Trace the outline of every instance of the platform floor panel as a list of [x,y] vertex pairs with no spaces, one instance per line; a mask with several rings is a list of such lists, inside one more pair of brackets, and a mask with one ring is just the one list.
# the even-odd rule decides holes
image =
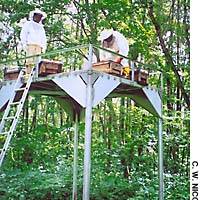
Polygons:
[[[101,72],[93,70],[80,70],[67,73],[62,73],[51,75],[44,77],[39,77],[35,79],[32,83],[30,89],[30,94],[35,95],[42,95],[51,96],[63,102],[63,106],[65,101],[67,106],[71,105],[78,113],[81,109],[81,107],[85,108],[86,104],[86,98],[87,82],[88,76],[92,76],[93,94],[93,106],[95,106],[101,101],[107,97],[113,98],[118,97],[129,97],[135,101],[137,105],[141,106],[150,112],[154,115],[159,116],[161,115],[161,99],[158,90],[152,87],[148,86],[142,86],[130,80]],[[0,100],[2,95],[2,101],[0,101],[0,109],[2,110],[7,102],[9,98],[9,94],[7,94],[7,98],[5,98],[5,91],[11,92],[14,81],[6,81],[1,83],[0,88]],[[21,96],[20,92],[17,92],[16,100]]]

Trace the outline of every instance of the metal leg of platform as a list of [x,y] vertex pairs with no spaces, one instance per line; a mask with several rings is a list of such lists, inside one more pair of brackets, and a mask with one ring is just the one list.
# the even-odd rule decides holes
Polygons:
[[134,71],[135,65],[133,61],[131,63],[131,73],[132,71],[131,76],[131,80],[134,81]]
[[[86,93],[86,102],[85,121],[85,133],[84,160],[84,165],[83,184],[83,200],[89,200],[90,186],[90,182],[91,164],[91,140],[92,122],[92,75],[89,71],[88,75],[88,79]],[[92,45],[90,45],[89,50],[89,62],[90,68],[89,66],[90,70],[92,66]]]
[[73,170],[73,189],[72,200],[77,200],[77,182],[78,166],[78,115],[77,113],[75,117],[74,132],[74,155]]
[[159,118],[159,126],[158,124],[159,132],[158,136],[159,144],[159,200],[164,200],[164,186],[163,171],[164,173],[163,168],[163,148],[162,133],[162,120],[163,119]]
[[[162,114],[161,114],[161,118],[159,118],[158,123],[158,129],[159,133],[158,134],[159,150],[159,200],[164,200],[164,177],[163,160],[163,125]],[[160,83],[161,99],[161,103],[162,101],[163,91],[163,75],[161,72],[160,77],[160,81],[161,85]],[[162,113],[162,103],[161,104],[161,111]]]
[[[83,185],[83,200],[89,200],[89,195],[90,181],[90,177],[91,159],[91,137],[92,119],[92,96],[91,91],[92,93],[92,88],[91,81],[89,81],[87,91],[87,103],[85,115],[85,144],[84,161],[84,168]],[[91,78],[92,77],[88,78],[91,79]]]

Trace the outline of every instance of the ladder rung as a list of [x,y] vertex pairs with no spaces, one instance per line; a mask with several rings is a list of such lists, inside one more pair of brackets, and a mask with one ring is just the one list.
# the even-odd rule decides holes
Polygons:
[[15,89],[16,93],[18,91],[23,91],[27,88],[26,87],[22,87],[22,88]]
[[11,105],[16,105],[20,104],[20,101],[16,101],[18,102],[13,102],[9,104]]
[[1,132],[0,135],[7,135],[11,132]]
[[[18,77],[17,82],[17,83],[21,81],[23,82],[27,82],[25,86],[20,88],[16,87],[14,90],[15,94],[10,98],[8,105],[5,112],[3,116],[3,120],[4,120],[0,125],[1,126],[0,128],[2,132],[0,132],[0,136],[4,137],[4,144],[3,148],[0,148],[0,167],[2,163],[6,152],[9,146],[10,140],[16,127],[20,113],[23,107],[23,105],[27,96],[35,71],[34,70],[36,69],[33,69],[30,75],[27,76],[24,72],[21,71]],[[16,95],[18,91],[22,91],[22,95],[19,100],[15,101],[15,95]],[[7,123],[7,125],[11,124],[10,128],[4,125]],[[16,105],[16,108],[12,107],[12,106]],[[12,113],[15,112],[15,114]]]
[[15,116],[12,116],[4,118],[10,120],[11,119],[15,119]]

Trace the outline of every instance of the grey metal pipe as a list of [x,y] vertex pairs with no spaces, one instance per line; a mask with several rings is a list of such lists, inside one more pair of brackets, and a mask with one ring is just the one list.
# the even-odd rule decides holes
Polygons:
[[77,112],[75,117],[74,132],[74,155],[73,170],[73,189],[72,200],[77,200],[77,182],[78,166],[78,115]]
[[[86,93],[87,93],[86,98],[86,102],[85,121],[85,138],[84,161],[84,165],[83,184],[83,200],[89,200],[90,186],[90,182],[91,164],[91,138],[92,120],[92,75],[89,71],[88,73],[88,79]],[[92,45],[90,45],[89,50],[89,64],[91,70],[92,64]]]
[[88,61],[89,65],[89,69],[92,69],[92,60],[93,52],[93,48],[92,44],[89,44],[89,57]]
[[159,151],[159,200],[164,200],[164,176],[163,172],[164,174],[163,165],[163,125],[162,120],[163,122],[162,117],[162,99],[163,93],[162,95],[163,91],[163,75],[161,72],[160,77],[161,85],[160,83],[161,97],[161,118],[159,118],[158,125],[159,132],[158,135]]
[[159,131],[158,137],[159,145],[159,200],[163,200],[164,198],[164,185],[163,170],[163,148],[162,133],[162,120],[163,119],[159,118],[159,127],[158,125]]
[[131,80],[134,81],[134,71],[135,65],[133,61],[131,61]]

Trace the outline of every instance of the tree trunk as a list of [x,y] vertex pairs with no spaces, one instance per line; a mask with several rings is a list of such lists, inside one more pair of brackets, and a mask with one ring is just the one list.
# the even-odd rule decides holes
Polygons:
[[149,10],[148,12],[154,26],[159,40],[160,42],[161,47],[163,52],[165,56],[166,62],[172,69],[175,74],[177,80],[180,88],[182,92],[184,99],[189,110],[190,108],[190,99],[187,93],[186,92],[182,82],[180,76],[172,58],[169,51],[166,46],[164,40],[162,36],[161,29],[160,25],[156,19],[153,12],[153,3],[152,1],[149,5]]

